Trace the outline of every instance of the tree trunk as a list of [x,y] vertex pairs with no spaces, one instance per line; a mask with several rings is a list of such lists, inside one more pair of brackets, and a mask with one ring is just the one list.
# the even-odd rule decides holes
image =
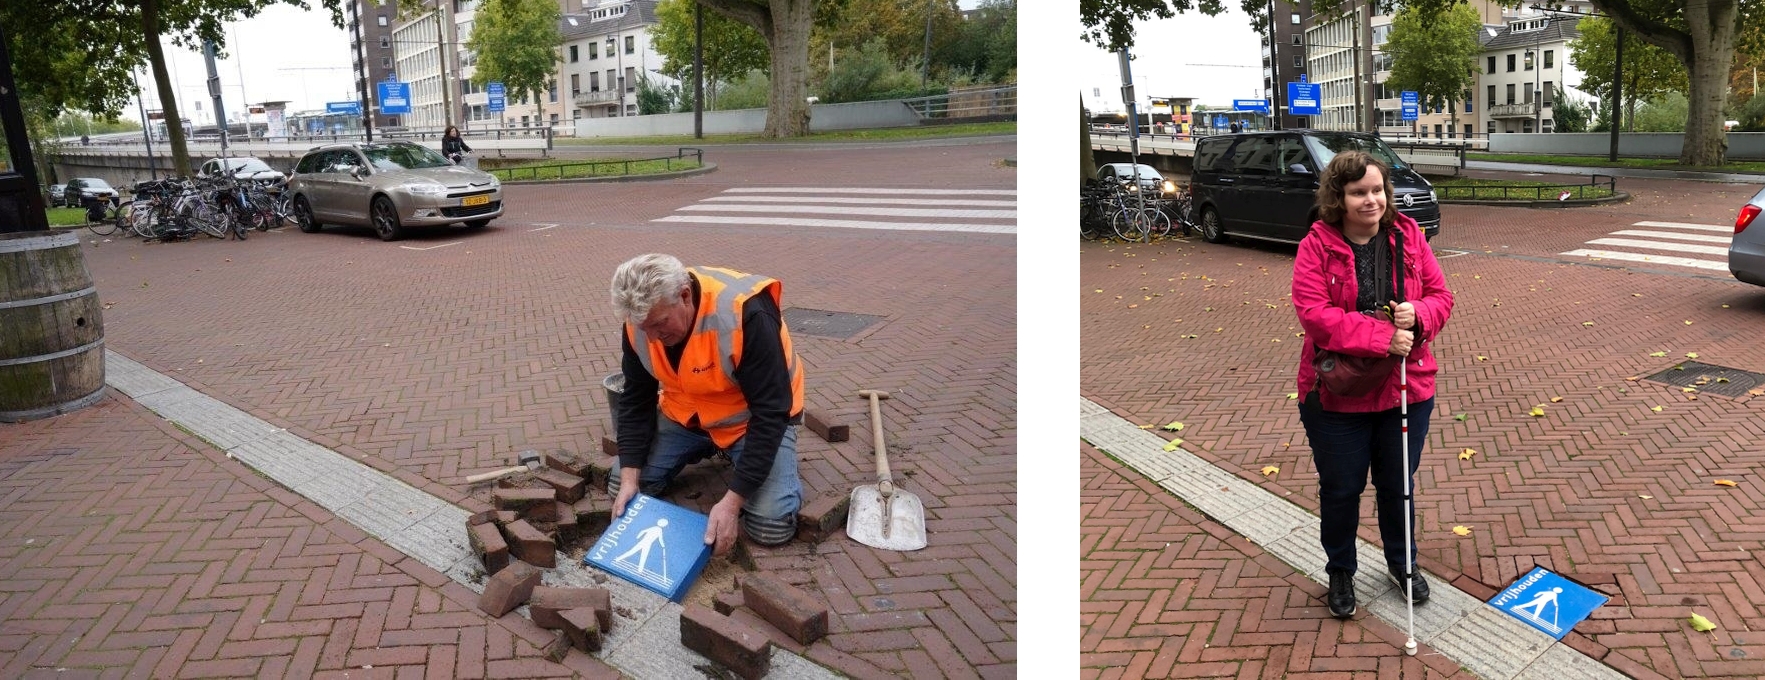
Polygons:
[[814,0],[770,0],[770,29],[761,31],[769,45],[770,81],[765,136],[776,138],[805,136],[809,134],[810,112],[807,100],[808,58],[808,43],[814,10]]
[[160,101],[172,153],[174,176],[187,176],[191,175],[190,164],[182,123],[182,118],[178,111],[176,93],[172,88],[160,39],[159,7],[157,0],[144,0],[141,7],[142,28],[156,87]]
[[1088,129],[1089,127],[1081,94],[1080,109],[1081,159],[1081,185],[1096,174],[1096,164]]
[[1726,161],[1727,140],[1723,124],[1728,75],[1733,60],[1739,7],[1735,0],[1715,0],[1708,3],[1686,3],[1685,19],[1693,47],[1688,61],[1684,59],[1689,78],[1688,117],[1680,159],[1682,165],[1718,167]]

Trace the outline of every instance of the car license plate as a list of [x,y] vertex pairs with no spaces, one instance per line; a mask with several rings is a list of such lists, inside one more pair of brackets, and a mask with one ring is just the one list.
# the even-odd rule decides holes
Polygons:
[[462,198],[461,203],[462,206],[473,206],[484,205],[488,203],[490,199],[490,195],[479,195],[475,196],[470,196]]

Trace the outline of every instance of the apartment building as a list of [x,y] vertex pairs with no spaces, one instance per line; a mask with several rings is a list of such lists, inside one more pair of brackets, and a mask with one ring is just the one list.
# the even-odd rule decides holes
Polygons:
[[[436,2],[437,8],[417,16],[403,18],[394,24],[392,35],[395,71],[400,81],[410,84],[411,112],[404,117],[404,126],[421,129],[440,128],[452,121],[457,124],[461,117],[456,113],[450,115],[444,103],[458,109],[460,105],[458,68],[453,62],[454,47],[461,35],[449,11],[461,5],[474,6],[477,0],[454,0],[448,3]],[[387,0],[389,13],[395,6],[391,0]]]
[[1263,53],[1263,91],[1270,94],[1271,106],[1279,108],[1280,116],[1279,126],[1284,129],[1307,127],[1311,122],[1308,117],[1291,115],[1286,109],[1286,83],[1299,81],[1307,72],[1305,37],[1305,18],[1311,15],[1310,0],[1300,0],[1296,3],[1283,0],[1273,4],[1273,27],[1262,37]]
[[1572,89],[1581,83],[1582,73],[1569,63],[1569,43],[1580,35],[1575,27],[1577,17],[1551,16],[1539,12],[1508,17],[1506,25],[1494,32],[1486,43],[1480,63],[1478,101],[1484,104],[1483,132],[1526,133],[1554,131],[1554,107],[1566,97],[1586,99]]
[[1350,12],[1338,17],[1314,14],[1304,21],[1304,58],[1310,83],[1320,85],[1320,114],[1310,123],[1312,128],[1328,130],[1367,130],[1365,111],[1371,103],[1371,90],[1366,86],[1372,74],[1368,48],[1371,30],[1370,15],[1366,5],[1358,5]]
[[390,0],[345,0],[345,28],[349,31],[352,66],[352,82],[362,100],[368,102],[374,112],[373,125],[377,128],[390,125],[399,125],[399,116],[379,114],[376,106],[377,82],[385,81],[394,71],[393,27],[397,10],[396,5]]

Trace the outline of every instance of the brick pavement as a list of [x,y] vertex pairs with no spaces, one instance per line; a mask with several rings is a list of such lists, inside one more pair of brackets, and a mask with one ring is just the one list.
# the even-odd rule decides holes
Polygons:
[[[855,428],[851,441],[832,445],[804,435],[801,471],[808,493],[844,494],[875,477],[860,388],[882,388],[894,394],[884,413],[896,475],[926,502],[932,547],[909,555],[872,550],[845,539],[752,552],[757,565],[805,585],[832,608],[831,636],[806,650],[807,657],[853,676],[932,675],[996,677],[1015,674],[1015,236],[652,224],[647,221],[734,185],[1015,188],[1015,171],[996,162],[1015,149],[1010,141],[876,150],[727,149],[719,152],[717,173],[668,182],[508,188],[509,213],[483,233],[433,232],[388,245],[361,231],[332,228],[314,236],[290,229],[240,242],[149,244],[124,239],[88,246],[87,261],[105,304],[108,347],[245,411],[469,509],[482,509],[487,492],[466,488],[463,476],[501,466],[517,448],[596,450],[608,423],[600,379],[616,369],[617,331],[605,300],[606,279],[617,262],[651,250],[773,275],[784,281],[787,306],[879,315],[882,323],[849,340],[799,337],[796,346],[810,372],[809,402],[846,418]],[[10,429],[0,431],[0,449],[39,455],[41,445],[14,446]]]
[[[1582,262],[1556,256],[1561,241],[1580,242],[1637,219],[1732,220],[1734,186],[1633,180],[1631,204],[1572,211],[1444,206],[1447,227],[1435,247],[1469,252],[1440,260],[1458,300],[1454,315],[1434,349],[1442,365],[1433,430],[1418,477],[1419,546],[1423,566],[1475,595],[1491,594],[1537,564],[1569,575],[1613,595],[1613,600],[1571,633],[1568,644],[1636,677],[1756,676],[1765,673],[1765,641],[1746,631],[1763,626],[1765,569],[1750,554],[1760,548],[1760,401],[1705,395],[1696,400],[1676,388],[1626,379],[1668,368],[1690,351],[1705,362],[1751,370],[1765,369],[1765,291],[1718,277]],[[1293,247],[1171,242],[1149,245],[1085,244],[1081,256],[1082,393],[1145,424],[1184,421],[1187,446],[1216,464],[1316,512],[1315,472],[1290,394],[1301,339],[1287,300]],[[1694,633],[1684,621],[1694,610],[1718,622],[1717,635]],[[1281,467],[1272,480],[1255,472],[1266,464]],[[1360,536],[1377,544],[1376,530],[1367,521]],[[1454,525],[1471,526],[1469,538],[1449,533]],[[1525,415],[1538,403],[1546,409],[1542,419]],[[1732,489],[1712,484],[1719,477],[1740,483]],[[1470,461],[1455,455],[1465,448],[1477,449]]]

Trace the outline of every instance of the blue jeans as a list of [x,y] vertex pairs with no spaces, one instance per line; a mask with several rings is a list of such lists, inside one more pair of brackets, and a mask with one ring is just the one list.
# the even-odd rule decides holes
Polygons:
[[[796,534],[796,515],[802,504],[803,492],[798,472],[796,452],[797,426],[788,424],[766,480],[755,493],[745,499],[741,515],[742,525],[749,538],[762,545],[776,545],[789,541]],[[639,475],[640,491],[653,497],[661,497],[675,477],[688,465],[708,458],[719,450],[706,433],[693,431],[659,415],[655,445]],[[620,485],[620,465],[616,457],[608,485],[609,494],[617,496]],[[731,459],[739,465],[746,439],[744,435],[726,451]]]
[[[1404,571],[1404,472],[1401,456],[1401,416],[1399,408],[1370,413],[1344,413],[1325,411],[1310,397],[1299,405],[1301,419],[1311,445],[1320,488],[1321,543],[1327,558],[1326,570],[1353,573],[1358,569],[1355,540],[1359,522],[1360,498],[1367,485],[1369,470],[1376,492],[1376,508],[1387,568],[1396,573]],[[1431,399],[1409,404],[1409,452],[1410,490],[1414,493],[1414,471],[1419,465],[1435,400]],[[1414,543],[1411,539],[1409,559],[1415,558]],[[1413,517],[1411,521],[1412,539],[1415,530]]]

